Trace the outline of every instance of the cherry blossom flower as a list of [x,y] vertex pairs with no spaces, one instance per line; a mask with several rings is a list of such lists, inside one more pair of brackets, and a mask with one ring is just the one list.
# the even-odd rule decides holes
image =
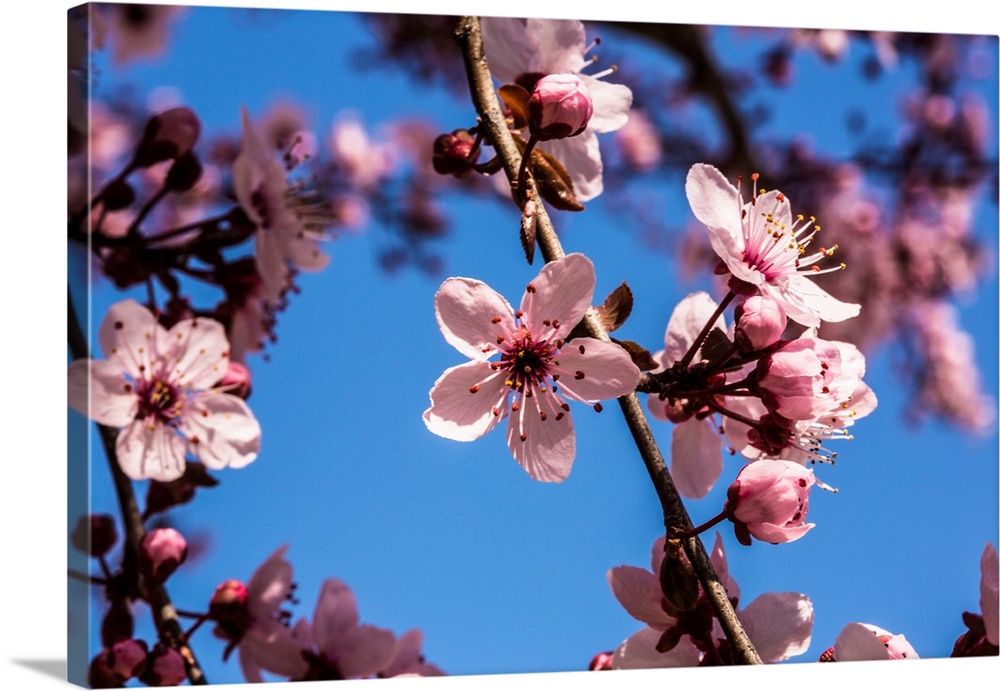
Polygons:
[[[665,539],[661,537],[654,542],[651,558],[651,571],[625,565],[609,569],[608,579],[615,596],[630,615],[648,625],[620,645],[613,655],[611,668],[622,669],[698,666],[708,658],[717,659],[716,642],[725,639],[706,597],[702,592],[695,610],[683,613],[673,610],[661,592],[660,575]],[[813,608],[810,599],[802,594],[788,592],[784,593],[765,593],[736,613],[765,663],[779,662],[806,651],[810,645],[813,620]],[[729,598],[737,606],[740,595],[739,587],[729,574],[721,535],[717,532],[710,559]]]
[[809,492],[815,481],[812,471],[790,461],[775,460],[771,461],[756,461],[744,467],[730,487],[727,494],[726,512],[735,525],[737,537],[742,544],[749,545],[752,537],[775,544],[797,540],[807,533],[815,525],[804,523],[808,510]]
[[322,205],[316,204],[300,185],[289,184],[285,170],[265,144],[259,133],[255,130],[245,107],[242,111],[242,137],[241,150],[233,164],[232,173],[234,190],[240,206],[257,228],[255,243],[256,264],[270,301],[277,302],[288,287],[292,270],[319,271],[327,265],[330,258],[320,252],[317,241],[330,223],[329,214]]
[[[509,415],[507,441],[513,456],[534,480],[559,483],[568,476],[575,456],[575,434],[567,398],[594,404],[601,400],[621,396],[635,389],[641,374],[626,351],[618,345],[587,337],[564,340],[590,307],[596,282],[593,264],[583,254],[571,254],[547,264],[525,290],[520,309],[515,312],[506,300],[483,282],[468,278],[448,278],[434,297],[437,320],[445,339],[471,361],[446,370],[430,391],[431,406],[422,415],[429,431],[455,441],[470,441],[482,437]],[[493,354],[500,354],[499,362],[488,360]]]
[[614,70],[591,75],[581,73],[593,61],[585,57],[588,51],[583,24],[575,20],[528,19],[485,17],[481,21],[484,46],[492,75],[503,83],[520,83],[531,80],[526,87],[530,94],[537,79],[549,74],[573,74],[580,78],[592,98],[593,114],[586,129],[576,137],[545,142],[540,146],[561,161],[570,174],[576,196],[581,202],[593,199],[603,191],[603,166],[596,134],[617,131],[627,122],[632,100],[631,91],[623,85],[606,83],[600,79]]
[[258,423],[244,401],[216,387],[227,371],[230,349],[221,323],[203,318],[182,320],[168,331],[158,324],[155,315],[130,298],[111,306],[97,334],[105,360],[78,360],[69,365],[69,405],[99,423],[122,428],[117,438],[116,455],[123,470],[131,479],[175,480],[184,472],[186,452],[194,456],[210,468],[243,467],[258,457],[261,431]]
[[254,573],[246,586],[235,580],[226,581],[217,588],[209,610],[218,624],[214,631],[217,636],[230,642],[225,653],[226,658],[235,646],[239,648],[239,659],[246,681],[253,683],[263,682],[262,669],[287,678],[299,677],[306,672],[307,665],[287,623],[289,613],[281,610],[283,603],[292,598],[292,566],[284,557],[288,546],[283,546],[274,552]]
[[708,227],[712,247],[736,280],[780,303],[788,317],[806,326],[818,326],[821,320],[835,322],[858,316],[860,305],[840,302],[807,277],[836,270],[844,265],[822,270],[816,262],[833,254],[835,247],[806,252],[819,229],[814,219],[807,220],[801,215],[793,220],[789,201],[781,192],[773,191],[757,194],[755,176],[753,195],[748,203],[743,201],[739,187],[734,186],[715,168],[706,164],[695,164],[688,173],[686,185],[687,198],[696,217]]
[[819,661],[850,661],[919,659],[919,656],[903,635],[895,635],[874,625],[861,623],[851,623],[846,625],[837,638],[834,646],[823,653]]
[[297,622],[294,629],[295,639],[308,663],[308,670],[296,679],[304,680],[336,680],[368,677],[390,667],[396,659],[397,647],[395,635],[391,631],[368,625],[360,625],[355,598],[347,585],[336,579],[327,579],[323,584],[311,624],[303,619]]
[[[654,418],[675,422],[671,445],[671,475],[682,496],[696,499],[705,496],[714,485],[722,471],[722,440],[715,423],[707,408],[701,407],[694,411],[685,399],[673,404],[651,395],[646,402]],[[654,359],[662,365],[656,372],[668,369],[682,359],[718,306],[706,292],[697,292],[686,296],[675,308],[668,323],[664,338],[665,349],[654,354]],[[714,326],[726,330],[724,318],[720,315]],[[691,365],[702,361],[699,352],[693,357]]]

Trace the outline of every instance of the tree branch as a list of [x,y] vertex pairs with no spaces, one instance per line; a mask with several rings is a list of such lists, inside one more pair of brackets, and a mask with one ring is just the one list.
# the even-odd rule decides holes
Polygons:
[[[508,129],[499,104],[483,48],[479,19],[475,17],[462,17],[454,34],[462,52],[473,102],[511,184],[517,180],[521,156]],[[662,507],[666,529],[690,530],[693,526],[674,484],[635,393],[631,393],[618,399],[623,414],[658,495]],[[735,662],[745,664],[762,664],[761,660],[739,621],[705,549],[699,538],[694,537],[683,540],[685,550],[731,646]],[[528,194],[536,200],[537,238],[542,255],[546,262],[562,258],[565,254],[533,180],[528,179]],[[591,307],[582,322],[591,337],[606,341],[610,340]],[[515,203],[523,205],[524,196],[514,195]]]

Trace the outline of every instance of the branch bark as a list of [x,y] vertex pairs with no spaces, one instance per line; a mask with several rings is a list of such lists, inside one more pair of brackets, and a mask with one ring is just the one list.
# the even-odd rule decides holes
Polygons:
[[[138,573],[138,562],[139,546],[146,533],[130,479],[123,472],[117,460],[116,451],[117,432],[112,428],[97,424],[111,473],[125,528],[125,547],[122,567],[127,572]],[[208,683],[192,650],[187,643],[175,608],[164,585],[160,584],[151,587],[147,586],[145,594],[152,611],[156,628],[162,641],[179,652],[185,661],[187,676],[192,685],[203,685]],[[75,359],[90,358],[89,346],[73,305],[72,297],[68,295],[68,340],[71,351]]]
[[[454,34],[463,56],[473,103],[495,149],[510,183],[517,182],[521,156],[507,127],[496,93],[483,48],[479,19],[475,17],[462,17]],[[619,405],[657,493],[663,512],[665,528],[692,529],[692,523],[678,493],[635,393],[619,398]],[[696,536],[683,541],[685,550],[706,595],[710,601],[732,649],[734,661],[744,664],[762,664],[761,659],[738,619],[700,539]],[[543,258],[548,262],[561,258],[565,254],[533,180],[528,179],[529,196],[536,201],[537,239]],[[606,341],[610,340],[591,307],[582,323],[590,336]],[[518,201],[523,195],[515,195],[515,203],[524,204]]]

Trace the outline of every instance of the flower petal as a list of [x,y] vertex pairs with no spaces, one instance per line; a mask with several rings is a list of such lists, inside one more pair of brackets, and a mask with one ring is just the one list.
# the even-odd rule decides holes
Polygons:
[[[756,539],[773,544],[779,544],[794,541],[802,537],[816,525],[811,523],[806,524],[788,525],[781,526],[770,523],[761,523],[748,524],[748,528],[751,535]],[[757,461],[760,462],[776,462],[774,461]]]
[[607,574],[608,581],[614,595],[625,610],[634,618],[661,631],[677,623],[676,618],[668,614],[660,604],[663,597],[658,577],[649,571],[633,566],[622,565],[609,570]]
[[455,277],[444,280],[435,297],[435,312],[439,327],[447,342],[472,360],[486,360],[496,348],[498,337],[509,338],[515,328],[513,310],[508,302],[485,283],[474,279]]
[[123,427],[133,421],[138,411],[138,400],[133,388],[116,363],[83,359],[72,362],[68,369],[68,400],[70,407],[100,424],[116,427]]
[[716,531],[716,535],[710,556],[710,560],[717,573],[720,582],[722,583],[727,594],[730,599],[738,599],[740,595],[740,590],[738,584],[730,575],[728,571],[728,564],[720,531]]
[[791,592],[779,593],[769,592],[758,597],[739,613],[739,617],[758,652],[765,663],[778,662],[803,653],[807,650],[810,644],[814,615],[812,603],[807,596]]
[[[682,359],[719,305],[703,290],[688,295],[675,307],[668,322],[665,334],[665,349],[662,361],[666,368]],[[714,325],[724,331],[726,328],[724,316],[720,314]],[[700,353],[696,353],[691,364],[702,361]]]
[[587,47],[583,23],[576,20],[527,18],[526,23],[526,31],[537,51],[540,71],[548,74],[555,73],[579,73],[586,63],[583,55]]
[[879,639],[879,635],[889,635],[884,630],[864,624],[855,622],[846,625],[836,639],[834,646],[834,659],[840,661],[889,660],[889,654],[884,643]]
[[250,613],[256,618],[264,620],[269,619],[287,599],[291,591],[292,573],[292,566],[284,557],[287,550],[287,544],[276,550],[252,575],[247,585],[247,602]]
[[[594,267],[591,261],[583,254],[573,253],[545,265],[526,290],[521,300],[521,309],[524,314],[523,320],[535,339],[555,340],[566,336],[581,320],[590,306],[596,282]],[[545,327],[544,321],[559,322],[558,326]]]
[[597,135],[590,127],[573,137],[544,142],[541,147],[561,162],[569,174],[575,196],[581,202],[586,202],[600,195],[603,190],[603,167]]
[[622,396],[633,391],[641,378],[641,373],[627,352],[619,345],[587,337],[574,339],[565,345],[558,357],[562,374],[558,384],[566,396],[572,399],[590,403]]
[[[430,392],[431,405],[423,414],[424,423],[430,431],[445,438],[457,441],[470,441],[480,438],[493,429],[499,421],[506,417],[508,410],[506,399],[510,390],[504,383],[504,371],[495,372],[487,362],[473,361],[447,369],[435,383]],[[475,393],[470,392],[474,387],[479,387]]]
[[575,435],[571,414],[560,408],[561,399],[551,392],[544,395],[536,394],[529,398],[521,397],[519,410],[510,414],[507,437],[508,446],[515,459],[533,479],[545,482],[562,482],[570,472],[575,455]]
[[857,316],[860,312],[860,304],[846,303],[836,299],[810,279],[800,274],[792,274],[761,286],[762,292],[781,303],[785,310],[787,317],[805,326],[818,326],[821,321],[838,322]]
[[674,427],[671,449],[671,474],[680,494],[687,498],[697,499],[705,496],[714,485],[722,471],[722,439],[711,417],[701,420],[692,418]]
[[133,480],[150,479],[166,482],[179,478],[183,473],[185,466],[185,445],[183,440],[172,427],[146,419],[134,421],[122,429],[117,437],[116,452],[120,466],[126,475]]
[[209,468],[216,469],[227,467],[240,468],[255,460],[259,452],[261,432],[260,425],[244,401],[235,395],[210,393],[199,396],[185,407],[181,427],[187,439],[191,452]]
[[108,360],[117,364],[119,369],[135,379],[148,376],[165,342],[166,330],[158,324],[154,315],[147,309],[131,298],[114,304],[109,309],[98,331],[98,339],[102,352]]
[[588,124],[588,128],[600,134],[616,131],[624,126],[627,122],[633,98],[631,90],[624,85],[611,83],[591,77],[585,74],[579,76],[590,92],[593,104],[593,114]]
[[286,678],[299,678],[306,674],[308,666],[301,654],[301,649],[288,628],[274,621],[269,621],[259,625],[254,625],[239,643],[240,662],[247,681],[254,683],[263,681],[260,674],[261,669]]
[[[730,183],[720,171],[711,165],[701,163],[693,165],[687,176],[685,187],[686,195],[692,210],[698,220],[709,228],[728,236],[742,249],[742,228],[740,220],[743,206],[737,188]],[[713,236],[713,247],[719,252]]]
[[177,360],[172,371],[168,373],[167,378],[185,388],[208,389],[218,382],[226,373],[229,361],[229,343],[222,325],[213,319],[199,318],[182,320],[173,326],[167,334],[166,341],[170,350],[169,357]]
[[691,641],[689,636],[683,636],[675,647],[665,654],[655,650],[662,633],[652,628],[646,628],[634,634],[621,644],[612,657],[612,669],[640,669],[686,667],[699,666],[701,654]]
[[339,579],[330,579],[324,580],[314,613],[312,625],[312,634],[319,651],[328,656],[332,662],[337,659],[335,654],[352,630],[357,626],[359,621],[355,597],[349,587]]
[[484,49],[492,75],[502,83],[513,83],[520,74],[528,72],[542,71],[538,57],[537,46],[526,30],[526,20],[508,17],[483,17],[480,22]]
[[335,658],[338,669],[345,678],[352,678],[370,676],[380,672],[392,662],[396,649],[396,637],[392,631],[368,625],[364,625],[353,629],[347,637],[340,641]]

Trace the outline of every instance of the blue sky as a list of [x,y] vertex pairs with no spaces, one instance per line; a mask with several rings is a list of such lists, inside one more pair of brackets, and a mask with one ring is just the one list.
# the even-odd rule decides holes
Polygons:
[[[445,275],[476,276],[513,300],[538,269],[525,266],[514,234],[516,215],[482,200],[449,205],[454,230],[443,248],[449,269],[436,279],[411,271],[387,277],[374,262],[374,235],[345,235],[328,247],[332,265],[321,274],[302,276],[302,292],[282,316],[270,361],[251,360],[255,378],[251,406],[265,430],[262,456],[245,470],[219,472],[222,485],[175,513],[180,528],[209,534],[212,550],[169,584],[178,607],[201,609],[217,583],[232,577],[245,579],[277,546],[288,543],[301,601],[296,614],[309,617],[323,578],[338,577],[354,588],[363,621],[398,631],[421,627],[427,656],[451,674],[583,669],[594,653],[612,648],[641,626],[616,603],[604,578],[607,570],[622,563],[644,566],[661,525],[658,504],[621,419],[611,405],[602,415],[577,410],[578,452],[572,475],[559,487],[535,483],[513,462],[499,432],[467,445],[430,435],[420,418],[433,380],[463,358],[444,342],[433,319],[433,295]],[[817,611],[812,646],[800,660],[815,660],[847,621],[867,621],[905,635],[923,656],[946,656],[961,628],[961,611],[978,611],[979,556],[986,541],[997,542],[997,436],[971,440],[935,423],[914,429],[900,424],[906,396],[893,374],[894,353],[883,351],[870,360],[867,380],[879,396],[880,408],[856,427],[856,440],[839,448],[841,463],[820,476],[842,492],[814,494],[810,516],[818,528],[794,545],[740,547],[723,525],[731,572],[742,586],[744,605],[762,592],[794,590],[810,595]],[[142,94],[161,84],[177,87],[211,132],[237,132],[240,105],[259,115],[277,94],[286,94],[308,107],[320,132],[344,109],[354,110],[371,126],[408,114],[428,116],[444,131],[472,122],[472,107],[444,93],[418,91],[401,75],[383,68],[356,73],[349,58],[370,39],[355,17],[335,14],[283,16],[269,28],[233,10],[200,10],[178,23],[169,61],[119,71],[107,65],[99,92],[128,81]],[[599,297],[626,279],[637,297],[626,336],[658,349],[672,304],[704,283],[681,283],[670,258],[646,251],[598,199],[583,216],[558,219],[567,251],[585,252],[596,264]],[[814,60],[803,59],[794,95],[776,101],[772,132],[810,129],[817,150],[836,153],[846,145],[840,115],[851,97],[879,118],[895,114],[897,92],[891,87],[871,91],[852,77],[844,82]],[[996,274],[963,306],[962,323],[976,335],[977,359],[991,394],[997,396]],[[241,681],[236,664],[221,665],[221,645],[203,630],[194,642],[211,681]],[[715,515],[740,464],[727,460],[725,474],[708,498],[688,505],[696,522]],[[996,253],[996,207],[982,204],[976,231]],[[100,465],[95,463],[94,508],[113,512],[114,502]],[[95,322],[121,294],[100,281],[93,294]],[[664,212],[675,226],[687,223],[689,213],[680,186]],[[734,63],[753,42],[742,38],[719,48]],[[993,78],[985,92],[996,116],[996,43],[992,43]],[[669,425],[653,423],[662,446],[669,449]]]

